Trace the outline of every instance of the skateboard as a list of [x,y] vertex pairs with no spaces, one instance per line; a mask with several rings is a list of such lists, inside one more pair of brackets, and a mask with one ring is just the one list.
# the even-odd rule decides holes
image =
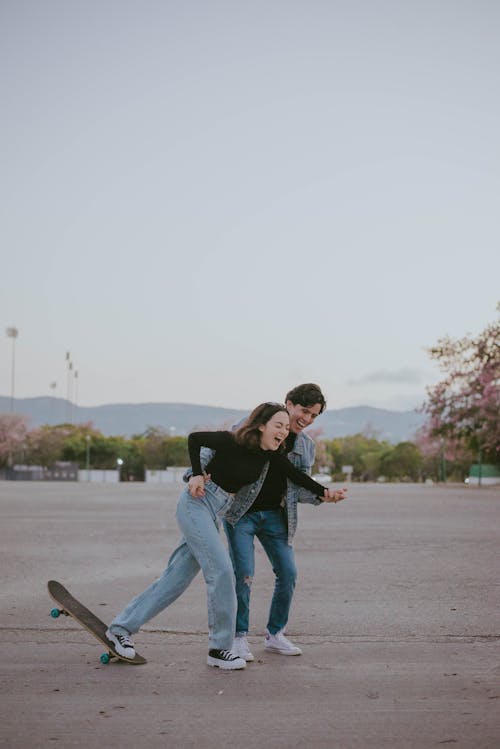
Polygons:
[[71,594],[61,583],[51,580],[47,585],[50,596],[58,603],[61,608],[53,608],[50,613],[52,618],[57,618],[61,615],[70,616],[74,619],[100,642],[108,650],[100,656],[101,663],[108,664],[111,660],[116,659],[134,665],[141,665],[147,663],[146,659],[137,653],[133,659],[125,658],[116,651],[113,645],[106,637],[107,625],[103,622],[75,598]]

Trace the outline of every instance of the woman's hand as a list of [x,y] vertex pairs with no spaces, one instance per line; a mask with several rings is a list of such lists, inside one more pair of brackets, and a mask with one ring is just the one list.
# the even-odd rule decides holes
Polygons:
[[206,481],[210,480],[210,475],[204,473],[203,475],[191,476],[188,482],[188,488],[189,492],[193,498],[202,498],[205,494],[204,486]]
[[330,489],[325,489],[323,500],[325,502],[331,502],[336,503],[345,499],[346,497],[347,488],[337,489],[338,490]]

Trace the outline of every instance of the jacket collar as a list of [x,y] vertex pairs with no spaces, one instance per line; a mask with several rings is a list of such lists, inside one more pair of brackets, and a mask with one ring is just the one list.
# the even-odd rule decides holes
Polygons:
[[289,452],[304,455],[307,436],[303,432],[299,432],[296,437],[295,443],[293,449]]

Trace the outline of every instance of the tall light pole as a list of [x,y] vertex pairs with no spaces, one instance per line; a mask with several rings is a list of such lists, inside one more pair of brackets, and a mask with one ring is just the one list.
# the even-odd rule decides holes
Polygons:
[[12,357],[11,380],[11,392],[10,411],[13,412],[15,389],[15,342],[18,336],[19,332],[17,328],[13,326],[6,329],[7,336],[12,339]]
[[71,418],[71,374],[73,365],[70,358],[70,352],[66,352],[67,372],[67,393],[66,416],[66,422],[70,424]]
[[54,381],[49,384],[49,386],[52,392],[52,396],[50,401],[49,414],[49,422],[52,423],[54,419],[53,418],[53,408],[54,404],[55,392],[57,385],[58,384]]
[[78,422],[76,411],[78,407],[78,380],[79,374],[77,370],[75,370],[74,373],[74,410],[73,408],[74,413],[74,417],[72,421]]

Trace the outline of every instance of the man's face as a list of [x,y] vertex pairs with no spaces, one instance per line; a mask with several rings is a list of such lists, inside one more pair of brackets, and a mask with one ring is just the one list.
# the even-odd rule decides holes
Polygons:
[[296,434],[300,433],[304,429],[312,424],[317,417],[321,412],[321,405],[317,403],[311,406],[304,406],[300,404],[293,404],[289,399],[286,404],[290,419],[290,431]]

